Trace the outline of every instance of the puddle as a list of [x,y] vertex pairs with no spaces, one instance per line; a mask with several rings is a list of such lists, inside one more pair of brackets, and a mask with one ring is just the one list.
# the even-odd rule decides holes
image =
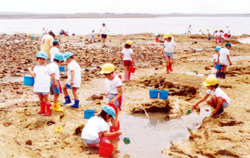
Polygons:
[[248,38],[246,38],[238,39],[239,42],[245,44],[250,44],[250,37]]
[[125,145],[122,140],[123,138],[121,135],[118,144],[114,144],[114,146],[118,145],[119,153],[112,156],[115,157],[123,158],[146,157],[156,157],[160,158],[166,156],[161,154],[161,151],[165,148],[170,145],[171,142],[178,142],[188,140],[189,136],[188,128],[192,130],[195,130],[200,127],[204,118],[210,115],[211,112],[211,108],[206,106],[201,108],[200,114],[194,112],[187,116],[183,116],[177,119],[174,119],[169,121],[165,121],[164,118],[167,115],[161,114],[157,114],[159,113],[149,115],[150,119],[150,123],[144,114],[136,115],[132,115],[120,114],[119,118],[121,125],[121,130],[123,130],[126,137],[129,137],[131,142],[129,145]]

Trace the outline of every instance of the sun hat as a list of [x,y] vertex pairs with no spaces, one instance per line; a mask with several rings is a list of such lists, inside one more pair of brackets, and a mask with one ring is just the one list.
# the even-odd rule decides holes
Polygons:
[[61,61],[64,61],[64,57],[62,53],[56,53],[54,59]]
[[208,77],[207,77],[205,81],[204,83],[203,81],[203,85],[206,86],[212,86],[218,84],[218,79],[217,81],[216,77],[212,76]]
[[216,46],[216,51],[220,51],[221,47],[222,46]]
[[54,40],[53,42],[53,46],[55,44],[59,44],[59,41],[58,40]]
[[114,120],[115,118],[115,114],[116,116],[115,110],[111,107],[107,105],[106,105],[104,106],[103,106],[102,110],[106,112],[107,114],[111,115]]
[[45,52],[41,51],[39,51],[36,55],[37,58],[40,58],[47,59],[47,54]]
[[70,57],[74,55],[74,54],[70,52],[66,52],[64,55],[65,60],[66,60]]
[[99,73],[103,74],[107,74],[111,73],[115,70],[115,66],[113,64],[107,63],[103,65],[102,68],[101,72]]
[[162,38],[166,39],[164,38],[168,38],[172,37],[171,33],[167,33],[163,35],[165,36]]
[[231,47],[231,43],[230,42],[226,42],[225,45],[226,47],[229,46]]
[[134,43],[130,40],[128,40],[124,43],[128,45],[132,45]]

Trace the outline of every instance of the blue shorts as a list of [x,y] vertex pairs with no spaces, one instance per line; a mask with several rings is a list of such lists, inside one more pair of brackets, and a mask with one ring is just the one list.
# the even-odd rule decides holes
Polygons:
[[49,92],[33,92],[38,95],[42,95],[45,96],[49,94]]
[[164,52],[164,57],[170,57],[171,60],[173,57],[173,52]]
[[[120,111],[122,107],[122,96],[114,102],[114,104]],[[108,101],[112,100],[117,94],[108,94]]]
[[98,138],[94,140],[84,139],[83,139],[85,143],[85,144],[90,145],[94,145],[99,144],[100,140],[100,138]]

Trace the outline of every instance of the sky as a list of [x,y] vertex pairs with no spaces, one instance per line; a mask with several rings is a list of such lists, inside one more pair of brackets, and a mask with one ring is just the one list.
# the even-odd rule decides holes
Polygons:
[[0,8],[0,12],[17,12],[40,13],[103,13],[107,12],[112,13],[152,13],[156,14],[158,13],[162,14],[171,13],[207,13],[211,14],[226,13],[250,13],[250,0],[1,0]]

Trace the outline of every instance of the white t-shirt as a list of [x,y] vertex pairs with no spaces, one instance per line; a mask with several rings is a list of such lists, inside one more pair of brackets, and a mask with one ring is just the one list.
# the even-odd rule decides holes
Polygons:
[[226,94],[221,88],[217,88],[212,90],[208,89],[207,92],[207,94],[214,95],[217,97],[222,97],[220,98],[225,99],[228,104],[230,103],[230,99]]
[[71,85],[70,84],[71,80],[71,71],[74,71],[74,78],[73,82],[75,84],[71,86],[73,87],[75,87],[79,88],[81,84],[81,69],[78,63],[74,60],[72,60],[68,65],[68,75],[67,84]]
[[116,74],[112,80],[110,80],[106,78],[105,77],[105,82],[106,88],[108,92],[108,93],[113,94],[118,94],[117,88],[122,87],[122,82],[120,78],[119,78]]
[[52,75],[54,72],[55,76],[55,79],[58,80],[60,79],[59,67],[57,63],[55,62],[53,62],[49,64],[48,67],[49,71],[49,75]]
[[85,126],[82,131],[81,135],[82,139],[95,140],[99,138],[98,132],[99,134],[99,132],[103,132],[108,131],[108,125],[104,119],[100,117],[96,116],[90,118]]
[[124,48],[122,51],[123,56],[123,60],[128,60],[132,61],[131,54],[133,54],[133,50],[132,49],[128,49]]
[[169,52],[173,53],[175,51],[176,43],[172,40],[169,42],[168,43],[165,39],[164,44],[164,52]]
[[54,60],[54,58],[56,53],[60,53],[58,48],[56,47],[52,47],[50,50],[50,56],[51,64]]
[[105,27],[107,26],[103,27],[100,29],[100,33],[103,34],[107,35],[108,31],[107,27]]
[[50,79],[49,72],[47,66],[43,65],[38,65],[34,67],[33,73],[37,74],[36,75],[36,76],[34,80],[34,92],[47,92],[45,93],[49,92],[50,88]]
[[229,65],[229,62],[227,57],[230,53],[228,49],[226,48],[222,48],[219,53],[220,53],[219,62],[220,64],[225,65]]
[[216,63],[217,62],[219,61],[219,57],[218,59],[219,55],[217,53],[213,55],[213,61],[214,59]]

